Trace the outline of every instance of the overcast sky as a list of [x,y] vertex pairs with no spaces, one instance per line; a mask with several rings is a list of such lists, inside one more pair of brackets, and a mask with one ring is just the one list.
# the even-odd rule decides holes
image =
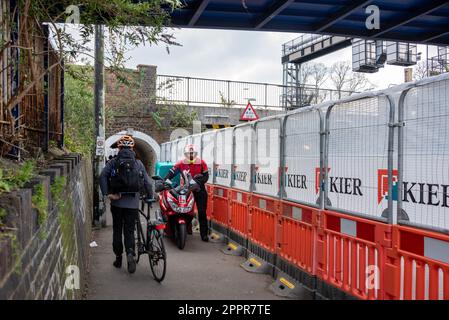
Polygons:
[[[153,46],[140,47],[128,52],[127,57],[126,67],[133,68],[140,64],[156,65],[158,69],[158,74],[211,78],[217,79],[282,84],[282,71],[281,56],[282,44],[301,35],[293,33],[217,30],[191,29],[173,29],[176,40],[182,46],[171,46],[168,54],[164,44]],[[404,80],[404,67],[385,65],[379,72],[372,74],[366,74],[370,82],[378,89],[382,89],[394,84],[401,84]],[[316,63],[322,62],[329,67],[337,61],[352,61],[352,51],[351,46],[315,60]],[[422,58],[425,58],[426,46],[418,45],[418,52],[422,52]],[[77,32],[73,27],[72,31],[76,36]],[[325,88],[330,86],[326,83]]]
[[[180,47],[172,46],[168,55],[165,46],[141,47],[129,52],[130,59],[127,63],[127,67],[134,68],[139,64],[149,64],[158,66],[158,74],[162,74],[236,80],[282,84],[281,45],[301,34],[287,33],[244,31],[212,30],[192,29],[175,30],[176,41],[183,45]],[[367,74],[370,81],[379,89],[385,88],[392,84],[399,84],[403,82],[404,72],[402,67],[387,66],[374,74]],[[351,48],[349,47],[316,60],[314,62],[322,62],[329,66],[336,61],[351,61]],[[425,46],[419,46],[417,51],[425,51]]]

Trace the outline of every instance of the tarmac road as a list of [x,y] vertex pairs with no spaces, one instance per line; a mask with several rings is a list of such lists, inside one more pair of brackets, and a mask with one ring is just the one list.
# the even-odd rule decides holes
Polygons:
[[94,231],[93,240],[97,241],[98,247],[91,248],[91,261],[88,285],[87,299],[163,299],[191,299],[195,300],[222,299],[228,300],[255,299],[267,300],[284,299],[271,293],[269,286],[274,280],[268,275],[255,274],[245,271],[240,265],[245,258],[222,254],[220,250],[223,244],[201,242],[198,232],[188,236],[184,250],[179,250],[170,239],[164,238],[167,251],[167,271],[165,280],[161,283],[157,283],[152,276],[147,256],[142,255],[135,274],[129,274],[126,269],[126,257],[124,257],[122,269],[117,269],[112,266],[114,255],[112,251],[112,229],[109,212],[108,217],[108,227]]

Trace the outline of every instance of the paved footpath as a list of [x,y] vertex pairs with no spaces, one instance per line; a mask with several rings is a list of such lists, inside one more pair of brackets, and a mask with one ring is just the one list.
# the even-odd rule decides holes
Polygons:
[[108,227],[94,231],[94,239],[99,246],[91,249],[91,265],[90,269],[87,299],[189,299],[199,300],[216,299],[236,300],[245,299],[257,299],[266,300],[283,299],[272,293],[268,287],[272,282],[272,278],[268,275],[255,274],[245,271],[240,265],[245,258],[226,255],[219,250],[223,244],[201,242],[198,232],[188,236],[184,250],[179,250],[169,238],[164,238],[167,251],[167,272],[165,280],[160,284],[155,281],[152,276],[147,256],[142,256],[135,274],[129,274],[126,269],[125,255],[121,269],[117,269],[112,266],[114,256],[112,250],[112,224],[108,220]]

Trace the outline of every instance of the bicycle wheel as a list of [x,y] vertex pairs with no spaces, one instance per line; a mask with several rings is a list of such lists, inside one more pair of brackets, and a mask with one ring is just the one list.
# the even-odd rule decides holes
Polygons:
[[157,229],[153,229],[149,231],[148,239],[150,251],[149,254],[149,261],[152,273],[155,280],[159,282],[163,281],[166,273],[166,252],[165,247],[163,241],[163,236]]

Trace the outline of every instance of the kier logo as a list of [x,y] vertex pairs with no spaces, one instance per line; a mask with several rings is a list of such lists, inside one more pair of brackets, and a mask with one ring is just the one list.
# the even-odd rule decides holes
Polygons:
[[259,167],[257,166],[255,166],[256,174],[255,172],[254,178],[254,182],[257,184],[272,185],[272,174],[268,173],[259,173]]
[[[320,175],[320,171],[321,171],[319,167],[318,166],[315,170],[315,190],[316,194],[318,194],[320,190],[321,179]],[[328,173],[330,172],[331,168],[328,168]]]
[[[449,207],[449,185],[445,184],[437,184],[418,182],[414,182],[402,181],[402,191],[400,196],[398,190],[398,174],[397,170],[393,170],[393,190],[392,199],[396,201],[401,195],[403,203],[410,203],[435,206],[439,206],[447,208]],[[386,169],[378,169],[378,200],[379,204],[383,200],[388,198],[388,173]]]
[[[360,178],[346,177],[330,176],[329,174],[328,178],[329,182],[328,183],[328,188],[329,193],[335,193],[356,196],[363,196],[362,189],[362,181]],[[320,168],[315,168],[315,191],[318,195],[321,185]],[[327,168],[328,172],[330,172],[331,168]]]
[[[384,199],[388,200],[388,170],[386,169],[379,169],[378,172],[378,203],[379,203]],[[398,178],[398,174],[397,170],[393,170],[393,200],[396,201],[398,192],[397,193],[398,188],[397,184]]]

